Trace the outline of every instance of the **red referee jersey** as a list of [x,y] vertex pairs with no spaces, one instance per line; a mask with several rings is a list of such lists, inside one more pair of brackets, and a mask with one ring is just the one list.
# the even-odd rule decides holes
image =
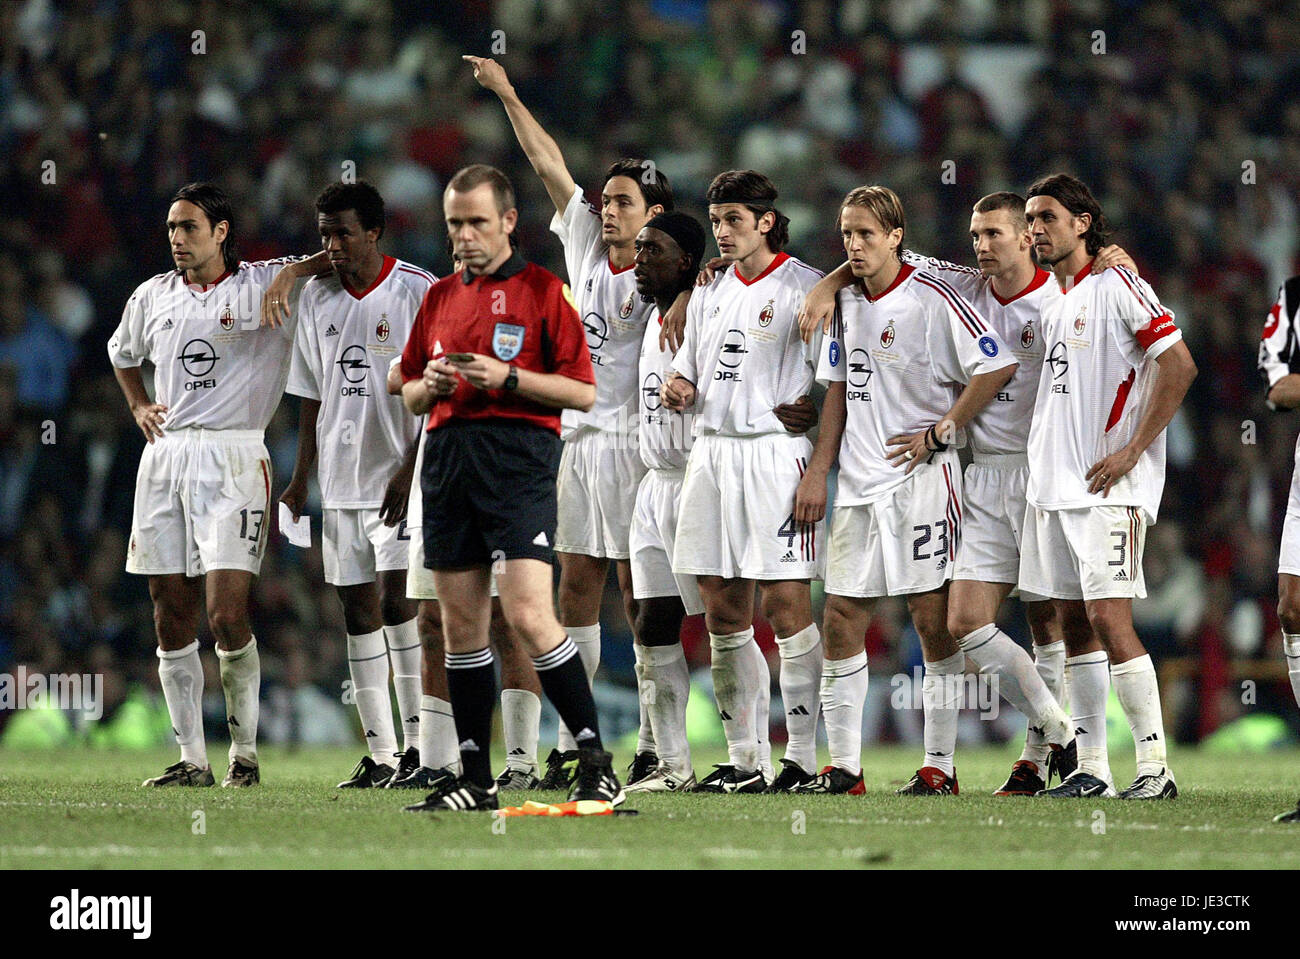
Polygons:
[[[513,364],[522,370],[563,375],[585,383],[596,382],[583,327],[564,282],[544,268],[527,262],[515,251],[496,273],[478,276],[465,271],[441,279],[429,289],[417,314],[400,364],[404,383],[421,377],[427,361],[457,352],[485,354]],[[523,398],[513,391],[477,389],[461,378],[454,393],[434,404],[429,413],[429,431],[455,419],[502,419],[523,420],[560,433],[560,410]]]

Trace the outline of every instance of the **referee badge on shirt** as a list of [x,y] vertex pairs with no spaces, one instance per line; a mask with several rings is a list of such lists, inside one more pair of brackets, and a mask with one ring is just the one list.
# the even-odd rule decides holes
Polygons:
[[505,362],[509,362],[518,356],[524,343],[525,327],[520,325],[496,323],[492,343],[492,349],[497,358]]

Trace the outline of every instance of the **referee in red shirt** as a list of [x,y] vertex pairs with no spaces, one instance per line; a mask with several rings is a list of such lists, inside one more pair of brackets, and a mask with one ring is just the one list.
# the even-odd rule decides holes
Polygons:
[[518,220],[513,187],[502,172],[484,164],[462,168],[450,181],[444,195],[445,219],[462,271],[438,282],[427,292],[402,357],[403,399],[410,412],[430,415],[421,480],[425,565],[431,569],[442,609],[449,697],[460,742],[462,776],[447,776],[424,802],[405,808],[412,811],[497,809],[498,800],[489,757],[492,715],[497,697],[493,658],[488,642],[490,572],[495,569],[503,613],[534,662],[542,687],[579,744],[579,770],[569,799],[622,802],[624,795],[600,738],[594,701],[578,651],[556,619],[551,592],[561,409],[589,409],[595,400],[595,379],[583,328],[567,287],[559,278],[513,252],[509,238]]

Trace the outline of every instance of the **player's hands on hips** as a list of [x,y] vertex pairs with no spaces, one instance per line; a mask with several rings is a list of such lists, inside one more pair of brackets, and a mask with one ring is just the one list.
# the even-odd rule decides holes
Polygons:
[[499,95],[510,88],[508,77],[503,67],[493,59],[477,57],[470,55],[463,55],[462,59],[472,65],[475,79],[485,88]]
[[810,342],[819,324],[824,333],[829,333],[836,306],[836,287],[824,278],[815,285],[807,294],[797,316],[801,338],[806,342]]
[[475,358],[471,361],[465,362],[448,361],[452,366],[467,382],[479,389],[498,389],[502,388],[509,374],[509,364],[495,358],[480,354],[470,354]]
[[294,475],[279,500],[288,507],[295,521],[299,519],[304,511],[308,496],[308,485],[305,478],[301,479]]
[[413,477],[413,461],[404,461],[387,485],[384,497],[379,510],[379,517],[386,527],[395,527],[406,518],[409,501],[409,495]]
[[148,442],[153,444],[155,436],[160,437],[164,436],[163,424],[168,408],[160,403],[152,402],[143,403],[132,409],[133,416]]
[[660,395],[661,401],[665,407],[675,412],[683,412],[695,403],[697,392],[695,386],[688,380],[675,373],[661,386]]
[[1094,260],[1092,273],[1097,274],[1113,266],[1122,266],[1137,274],[1138,270],[1136,264],[1125,250],[1117,245],[1112,244],[1105,247],[1100,250]]
[[774,408],[774,413],[788,432],[795,434],[805,434],[818,423],[818,414],[817,409],[810,396],[805,395],[798,398],[795,403],[782,404]]
[[696,286],[702,286],[706,285],[712,281],[717,273],[722,270],[730,263],[725,257],[718,256],[712,258],[705,262],[697,276],[696,282]]
[[827,474],[809,468],[801,479],[796,492],[794,515],[796,522],[809,524],[818,522],[824,517],[827,499]]
[[686,321],[686,308],[685,301],[681,299],[675,299],[667,313],[663,315],[659,337],[659,346],[661,350],[669,349],[675,354],[680,347],[683,339]]
[[895,467],[905,466],[908,474],[927,459],[935,452],[926,445],[927,430],[913,434],[893,436],[886,441],[887,447],[893,447],[886,453],[891,465]]
[[290,317],[289,301],[294,285],[298,277],[290,267],[284,267],[275,276],[265,292],[261,307],[261,325],[274,328],[283,325]]
[[429,360],[426,365],[423,375],[422,381],[429,394],[436,399],[449,396],[456,391],[458,371],[456,367],[443,360]]
[[1128,445],[1118,451],[1107,456],[1093,465],[1085,475],[1085,479],[1089,484],[1088,493],[1100,493],[1106,499],[1109,491],[1119,479],[1132,470],[1140,455]]

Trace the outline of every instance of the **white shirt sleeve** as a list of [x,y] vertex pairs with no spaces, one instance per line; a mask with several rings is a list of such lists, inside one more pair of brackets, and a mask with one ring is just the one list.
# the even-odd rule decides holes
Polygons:
[[844,338],[843,319],[841,309],[841,293],[836,294],[836,307],[830,334],[821,337],[817,347],[816,380],[825,384],[836,382],[845,382],[847,378],[847,368]]
[[107,349],[111,363],[116,368],[128,368],[140,366],[144,360],[149,358],[148,345],[145,338],[145,320],[150,297],[145,284],[141,284],[127,301],[119,325],[109,340]]
[[696,288],[688,303],[682,344],[673,358],[672,369],[698,387],[699,363],[696,355],[697,345],[701,336],[700,326],[703,321],[704,305],[706,288]]
[[939,381],[968,384],[972,377],[1007,367],[1017,362],[998,334],[963,296],[958,296],[952,303],[942,296],[927,297],[927,308],[932,311],[929,324],[932,366]]
[[322,388],[319,350],[316,341],[316,331],[314,311],[311,306],[312,296],[304,295],[299,298],[299,318],[295,331],[286,391],[291,394],[320,401]]
[[1117,266],[1112,268],[1120,282],[1111,284],[1116,313],[1124,321],[1128,332],[1149,358],[1154,359],[1183,338],[1175,323],[1174,315],[1160,303],[1151,285],[1126,268]]
[[946,281],[967,299],[974,299],[980,287],[982,275],[979,270],[932,257],[928,257],[910,250],[904,250],[902,256],[903,262],[930,273]]
[[558,212],[554,214],[549,229],[559,237],[563,245],[568,275],[573,284],[578,284],[582,271],[582,266],[593,250],[602,246],[602,226],[600,214],[586,199],[580,187],[575,185],[574,192],[562,214]]

